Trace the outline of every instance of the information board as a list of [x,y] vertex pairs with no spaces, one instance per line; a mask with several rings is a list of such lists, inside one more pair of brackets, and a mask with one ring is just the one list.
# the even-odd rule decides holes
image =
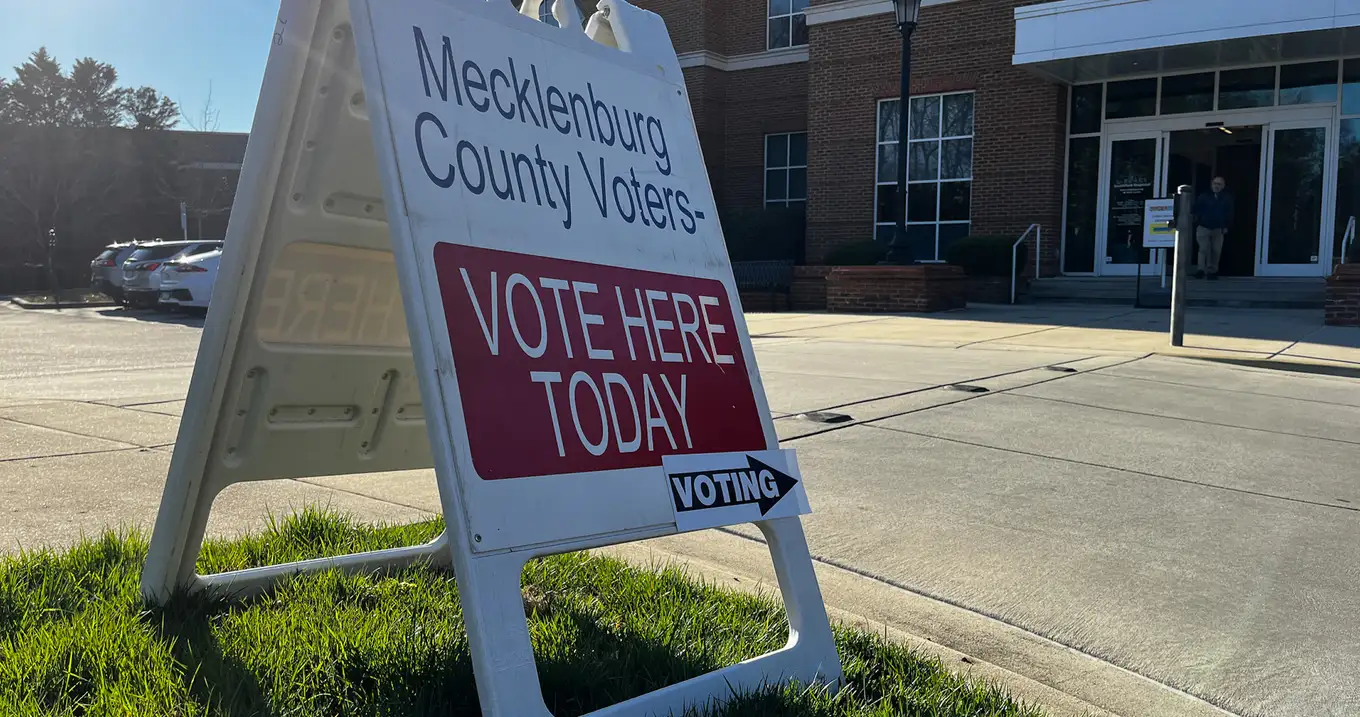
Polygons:
[[1143,224],[1144,229],[1143,244],[1144,248],[1156,249],[1175,248],[1175,198],[1167,199],[1151,199],[1145,201]]

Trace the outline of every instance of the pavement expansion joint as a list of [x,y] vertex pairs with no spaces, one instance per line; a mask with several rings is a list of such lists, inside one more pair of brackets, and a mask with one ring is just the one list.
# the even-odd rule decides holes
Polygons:
[[[1019,631],[1044,644],[1060,649],[1078,653],[1100,665],[1091,669],[1111,668],[1196,703],[1210,707],[1224,717],[1244,717],[1221,706],[1206,698],[1164,681],[1120,665],[1100,654],[1055,640],[1050,637],[988,611],[974,608],[962,602],[853,565],[847,562],[813,552],[813,561],[915,596],[947,605]],[[748,535],[726,528],[718,528],[718,532],[760,544],[766,544],[762,537]],[[1075,675],[1070,678],[1047,685],[1057,690],[1062,683],[1084,675]]]
[[[146,448],[151,447],[95,435],[83,433],[4,416],[0,416],[0,421],[12,423],[33,428],[56,432],[68,435],[110,443],[115,443],[130,448]],[[75,454],[86,453],[110,452],[123,449],[115,448],[81,452]],[[45,457],[49,456],[30,456],[30,458]]]
[[1208,391],[1256,396],[1271,398],[1286,398],[1295,401],[1351,408],[1355,404],[1294,396],[1283,396],[1275,394],[1205,385],[1139,376],[1132,376],[1107,372],[1103,369],[1095,369],[1090,373],[1099,373],[1103,377],[1129,381],[1135,381],[1198,389]]
[[1280,495],[1159,474],[1128,468],[1004,447],[881,425],[876,425],[875,421],[884,419],[873,419],[856,425],[897,433],[1019,455],[1086,466],[1212,489],[1312,506],[1360,513],[1360,507],[1349,505],[1342,505]]
[[1158,413],[1138,411],[1052,397],[1012,392],[1015,397],[1063,404],[1129,415],[1133,415],[1226,428],[1285,436],[1296,438],[1360,446],[1360,441],[1354,441],[1338,438],[1332,438],[1278,430],[1178,416],[1167,413]]

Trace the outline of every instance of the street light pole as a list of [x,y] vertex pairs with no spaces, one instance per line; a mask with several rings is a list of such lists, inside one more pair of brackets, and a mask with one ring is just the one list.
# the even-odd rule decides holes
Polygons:
[[921,0],[893,0],[897,23],[901,39],[901,70],[900,74],[897,158],[897,213],[893,235],[889,245],[889,249],[883,264],[903,264],[912,262],[903,255],[907,250],[908,242],[906,234],[907,191],[908,133],[908,115],[910,96],[910,82],[912,39],[917,23]]

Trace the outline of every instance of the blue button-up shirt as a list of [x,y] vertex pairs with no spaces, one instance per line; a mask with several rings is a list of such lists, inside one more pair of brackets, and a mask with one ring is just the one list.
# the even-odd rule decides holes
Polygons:
[[1193,213],[1199,226],[1212,230],[1225,230],[1230,228],[1234,216],[1235,210],[1233,197],[1226,191],[1218,193],[1206,192],[1198,197],[1193,208]]

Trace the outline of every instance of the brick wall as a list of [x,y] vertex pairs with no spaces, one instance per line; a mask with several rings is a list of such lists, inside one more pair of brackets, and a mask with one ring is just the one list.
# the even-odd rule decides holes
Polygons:
[[964,308],[966,304],[967,282],[960,268],[948,265],[919,265],[915,266],[881,266],[837,267],[829,272],[826,283],[827,307],[830,311],[848,313],[911,312],[933,312]]
[[807,131],[806,63],[800,63],[737,71],[722,71],[709,67],[693,67],[683,70],[700,141],[716,200],[722,209],[759,209],[764,203],[764,138],[766,134]]
[[[897,96],[900,38],[890,13],[810,27],[809,62],[727,72],[708,67],[686,68],[685,75],[716,199],[722,208],[755,209],[763,201],[763,137],[770,133],[797,131],[809,132],[808,262],[818,264],[832,247],[872,238],[874,213],[875,117],[877,101]],[[1043,224],[1045,241],[1040,251],[1045,276],[1058,273],[1067,90],[1011,65],[1014,37],[1014,8],[1040,0],[969,0],[923,8],[920,27],[914,38],[912,94],[975,90],[971,227],[974,234],[1019,234],[1034,221]],[[705,49],[728,57],[765,50],[765,0],[639,0],[639,5],[663,15],[679,53]]]
[[794,270],[794,277],[790,291],[792,308],[799,311],[818,311],[827,309],[827,276],[833,267],[821,266],[796,266]]
[[806,131],[808,111],[807,63],[798,63],[722,73],[726,75],[725,182],[722,193],[715,192],[721,206],[736,209],[758,209],[764,204],[764,138],[767,134]]
[[[1030,223],[1041,222],[1049,239],[1041,249],[1044,274],[1057,273],[1065,130],[1065,88],[1010,65],[1014,42],[1014,8],[1035,0],[971,0],[923,8],[914,43],[911,94],[975,90],[975,134],[973,155],[972,232],[1019,235]],[[890,13],[847,21],[813,26],[810,30],[808,260],[815,264],[834,246],[871,239],[874,216],[875,116],[877,101],[898,95],[901,38]]]
[[722,197],[726,185],[727,167],[725,148],[727,105],[727,74],[714,68],[704,66],[687,68],[683,70],[697,132],[710,178],[715,198]]
[[1360,264],[1341,264],[1336,266],[1334,273],[1327,280],[1325,307],[1325,325],[1360,327]]
[[676,53],[684,53],[704,49],[720,51],[711,37],[719,31],[713,24],[707,22],[719,0],[633,0],[636,6],[656,13],[663,16]]
[[[736,71],[723,71],[707,66],[685,68],[684,73],[698,132],[717,202],[724,209],[757,209],[763,205],[764,183],[764,135],[773,133],[800,132],[807,130],[807,62]],[[663,15],[678,53],[706,50],[725,56],[759,53],[766,50],[766,0],[638,0],[637,5]]]

